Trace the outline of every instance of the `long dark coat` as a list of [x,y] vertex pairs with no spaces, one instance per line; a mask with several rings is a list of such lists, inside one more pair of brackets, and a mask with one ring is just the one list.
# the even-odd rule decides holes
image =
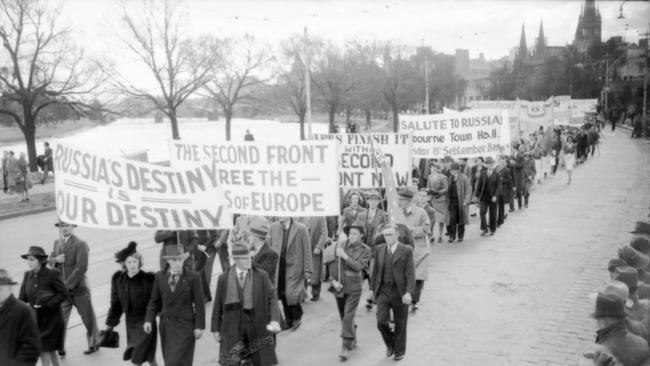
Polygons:
[[[290,228],[286,252],[285,292],[288,305],[299,305],[306,297],[304,282],[305,274],[313,272],[312,265],[311,246],[306,226],[298,222],[293,221]],[[281,255],[282,249],[282,240],[283,230],[282,223],[278,221],[270,226],[271,247]],[[279,269],[274,282],[279,287],[278,281]]]
[[[229,272],[225,272],[220,275],[218,279],[212,316],[211,327],[211,332],[219,332],[221,337],[220,348],[220,361],[222,365],[232,365],[224,361],[226,356],[233,345],[242,339],[240,333],[240,317],[243,303],[225,304],[226,300]],[[267,337],[272,334],[265,327],[272,321],[280,322],[280,313],[277,295],[266,272],[253,267],[250,272],[253,283],[253,315],[254,323],[252,329],[248,329],[254,334],[247,334],[250,340]],[[278,363],[274,345],[270,344],[262,347],[257,355],[252,358],[254,366],[276,365]],[[233,266],[229,271],[237,271]]]
[[512,197],[513,190],[514,184],[512,177],[512,173],[508,167],[505,167],[499,171],[501,178],[501,195],[506,203],[510,201]]
[[195,344],[194,329],[205,329],[205,310],[204,297],[200,275],[192,271],[184,270],[173,292],[168,282],[167,269],[156,273],[151,298],[147,307],[146,322],[154,323],[156,315],[160,313],[160,321],[159,328],[163,358],[166,366],[192,366]]
[[156,343],[156,322],[152,322],[153,330],[151,334],[144,333],[143,329],[148,303],[150,299],[154,284],[155,274],[148,272],[140,271],[131,278],[124,271],[118,271],[113,275],[112,280],[110,306],[105,324],[114,327],[119,323],[121,315],[125,313],[125,318],[127,337],[127,344],[124,355],[125,360],[130,360],[135,364],[141,364],[155,359]]
[[58,270],[44,266],[36,273],[30,271],[26,271],[20,289],[19,299],[28,304],[35,310],[42,348],[42,352],[52,352],[63,348],[64,344],[64,337],[65,325],[60,304],[64,301],[67,296],[67,290]]
[[[472,191],[471,184],[469,178],[465,174],[459,173],[456,179],[456,189],[458,196],[459,211],[463,221],[463,225],[469,225],[469,207],[471,200]],[[445,221],[448,226],[450,223],[450,219],[449,214]],[[449,181],[451,185],[452,179],[450,176]]]
[[514,181],[514,184],[518,192],[523,191],[524,183],[524,168],[525,158],[521,152],[517,152],[514,157],[512,165]]
[[28,305],[16,299],[12,293],[0,309],[0,365],[5,366],[34,366],[38,360],[40,353],[40,337],[37,325],[31,310]]
[[276,285],[274,281],[276,277],[279,258],[279,254],[275,250],[271,248],[269,244],[265,242],[265,244],[261,247],[253,258],[252,265],[257,268],[265,271],[269,277],[272,283],[272,284]]

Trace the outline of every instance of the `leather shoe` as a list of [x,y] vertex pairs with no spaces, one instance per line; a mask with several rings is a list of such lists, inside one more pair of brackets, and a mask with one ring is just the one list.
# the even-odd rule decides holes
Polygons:
[[388,347],[386,351],[386,357],[391,357],[394,353],[394,349],[392,347]]
[[291,329],[295,331],[296,330],[300,327],[301,323],[301,322],[300,318],[299,320],[295,320],[291,326]]
[[93,346],[95,347],[91,347],[83,352],[85,355],[89,355],[99,350],[99,347],[97,346]]
[[66,355],[66,351],[64,350],[61,350],[57,351],[57,352],[60,358],[64,358]]
[[315,302],[319,300],[320,296],[312,296],[310,300],[310,301]]
[[394,359],[395,361],[399,361],[403,359],[404,358],[404,354],[395,354]]

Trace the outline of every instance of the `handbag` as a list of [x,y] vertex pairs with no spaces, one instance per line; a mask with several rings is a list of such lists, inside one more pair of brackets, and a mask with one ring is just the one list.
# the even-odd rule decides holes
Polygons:
[[102,330],[100,333],[98,346],[108,348],[119,348],[119,333],[112,330]]

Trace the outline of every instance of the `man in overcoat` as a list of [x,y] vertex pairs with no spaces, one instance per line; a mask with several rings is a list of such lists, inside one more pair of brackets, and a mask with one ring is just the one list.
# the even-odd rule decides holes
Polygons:
[[306,226],[288,217],[284,217],[270,225],[270,234],[271,246],[280,256],[276,283],[279,298],[282,302],[285,317],[288,327],[294,330],[298,329],[301,324],[303,313],[301,303],[306,297],[304,281],[310,281],[312,273],[312,250]]
[[200,275],[185,268],[183,263],[188,257],[182,245],[166,245],[162,257],[167,262],[167,266],[155,274],[155,280],[143,327],[146,333],[151,333],[155,317],[160,313],[159,331],[163,358],[165,366],[191,366],[193,362],[195,341],[200,338],[205,327],[205,311],[203,290]]
[[195,252],[195,271],[200,274],[203,282],[204,295],[206,302],[210,302],[212,299],[210,288],[214,262],[218,250],[217,245],[220,235],[217,230],[197,230],[198,242]]
[[471,201],[471,184],[469,178],[461,172],[459,164],[452,164],[450,168],[451,174],[449,181],[449,188],[447,193],[449,197],[449,214],[447,217],[447,225],[449,236],[449,242],[452,243],[457,237],[459,242],[463,241],[465,230],[465,225],[469,225],[469,205]]
[[525,162],[524,151],[525,147],[522,145],[518,146],[513,158],[510,161],[513,171],[515,191],[515,196],[517,200],[517,204],[519,211],[522,207],[522,197],[524,190],[524,185],[525,175],[524,166]]
[[[386,244],[379,245],[376,249],[374,256],[375,260],[375,265],[371,274],[371,280],[374,297],[377,305],[377,325],[387,349],[386,354],[387,358],[393,355],[396,361],[403,359],[406,349],[406,338],[408,311],[415,284],[415,269],[413,257],[413,252],[411,248],[397,241],[397,232],[394,225],[388,223],[382,231]],[[395,325],[394,332],[390,327],[390,313],[392,309]]]
[[312,293],[311,301],[318,301],[320,297],[321,287],[323,276],[322,252],[327,241],[328,235],[327,223],[326,219],[323,215],[322,217],[302,217],[300,220],[307,228],[310,239],[312,255],[311,295]]
[[[486,235],[489,229],[490,235],[494,235],[497,225],[497,207],[498,197],[500,193],[501,185],[501,179],[499,173],[494,169],[495,163],[494,159],[491,157],[487,157],[485,161],[488,170],[482,172],[478,182],[476,191],[480,204],[480,213],[482,236]],[[485,216],[489,211],[489,226]]]
[[[66,329],[73,305],[77,310],[87,331],[88,348],[83,354],[90,354],[99,350],[98,343],[98,330],[95,313],[92,305],[90,289],[87,282],[86,273],[88,269],[88,262],[89,248],[86,242],[78,238],[73,232],[76,225],[60,221],[54,225],[59,229],[60,238],[55,240],[52,253],[49,260],[50,266],[60,271],[67,288],[69,296],[61,305]],[[59,350],[59,356],[65,356],[65,350]]]
[[6,270],[0,268],[0,365],[7,366],[32,366],[36,364],[40,355],[40,336],[34,315],[28,305],[16,299],[12,292],[12,287],[17,284],[8,275]]
[[260,221],[252,223],[249,228],[248,242],[253,252],[253,259],[252,266],[266,272],[274,287],[277,271],[279,258],[279,254],[267,244],[267,239],[269,228],[268,224]]
[[506,157],[501,157],[499,160],[499,165],[498,169],[501,180],[501,186],[500,193],[498,197],[498,205],[497,226],[502,225],[507,215],[506,210],[506,206],[510,201],[512,197],[513,189],[512,173],[511,172],[507,165]]
[[279,319],[280,315],[276,293],[266,271],[251,266],[251,254],[246,244],[233,242],[231,254],[236,265],[219,276],[212,316],[211,329],[216,340],[220,342],[219,361],[220,365],[229,366],[249,365],[258,366],[277,365],[278,361],[275,353],[273,333],[280,331]]

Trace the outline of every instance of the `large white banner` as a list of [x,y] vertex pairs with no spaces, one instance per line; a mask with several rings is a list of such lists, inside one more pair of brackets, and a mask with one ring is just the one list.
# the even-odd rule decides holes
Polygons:
[[519,135],[520,126],[519,128],[519,105],[518,101],[510,101],[506,100],[492,101],[485,100],[481,101],[470,101],[470,108],[474,110],[479,109],[498,109],[508,112],[508,119],[510,130],[510,136],[513,138],[517,138]]
[[225,205],[220,191],[216,164],[208,161],[189,168],[177,169],[129,160],[119,157],[111,157],[92,152],[84,148],[57,141],[54,145],[55,197],[57,213],[62,220],[82,226],[106,229],[217,229],[232,227],[232,215]]
[[170,159],[173,167],[191,166],[205,161],[214,162],[218,168],[217,182],[224,192],[225,206],[235,213],[264,216],[319,216],[336,215],[340,214],[339,197],[338,153],[336,141],[280,142],[276,143],[262,142],[225,142],[185,141],[172,140],[170,144]]
[[373,157],[372,144],[380,146],[394,175],[397,186],[410,186],[412,170],[411,155],[411,135],[407,133],[381,133],[355,134],[314,134],[313,139],[318,140],[333,140],[339,142],[339,183],[340,187],[357,188],[384,187],[383,173]]
[[496,109],[488,110],[471,110],[449,114],[417,115],[399,115],[399,124],[401,132],[413,132],[413,157],[422,158],[441,158],[448,156],[455,158],[471,158],[481,156],[493,156],[510,151],[510,131],[508,122],[508,116],[507,112]]
[[519,130],[524,132],[524,136],[528,136],[528,134],[538,131],[541,126],[545,132],[548,127],[552,127],[554,122],[554,102],[552,97],[545,101],[535,101],[519,100]]

